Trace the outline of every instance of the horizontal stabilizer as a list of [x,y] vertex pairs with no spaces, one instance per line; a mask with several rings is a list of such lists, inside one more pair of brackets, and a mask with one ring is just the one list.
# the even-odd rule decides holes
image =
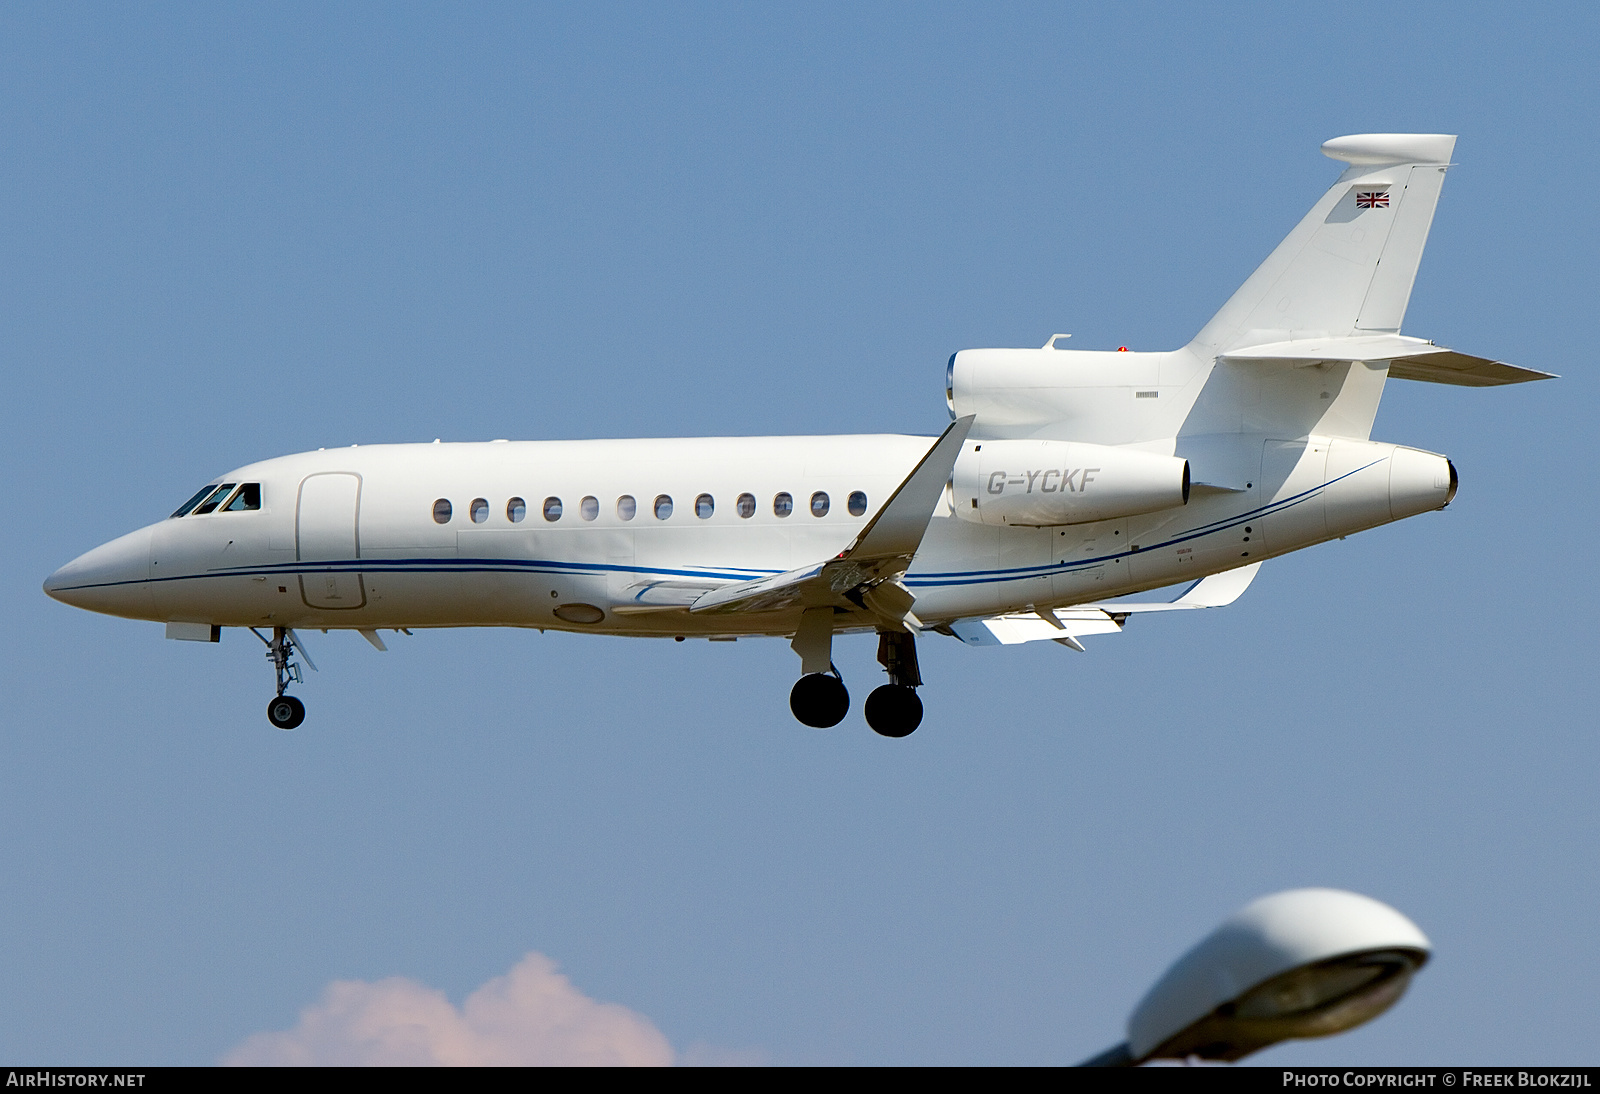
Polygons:
[[1495,386],[1556,377],[1551,374],[1453,351],[1426,340],[1393,334],[1384,335],[1305,339],[1268,343],[1231,350],[1223,357],[1228,361],[1301,365],[1322,361],[1391,361],[1389,376],[1396,378],[1466,386]]
[[1506,363],[1447,350],[1394,361],[1388,374],[1394,378],[1473,387],[1496,386],[1558,377],[1555,374],[1528,369]]

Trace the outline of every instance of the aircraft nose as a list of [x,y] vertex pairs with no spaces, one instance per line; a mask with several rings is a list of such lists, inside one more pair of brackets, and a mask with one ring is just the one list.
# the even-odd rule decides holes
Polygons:
[[44,581],[43,590],[55,600],[88,610],[136,618],[150,618],[153,614],[153,600],[149,581],[152,529],[147,527],[99,546],[61,567]]

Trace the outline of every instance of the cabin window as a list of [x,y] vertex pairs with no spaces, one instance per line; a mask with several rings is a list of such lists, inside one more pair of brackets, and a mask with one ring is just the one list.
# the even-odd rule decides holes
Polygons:
[[868,506],[868,500],[865,493],[859,490],[851,493],[848,498],[847,505],[849,513],[853,516],[859,517],[865,514]]
[[217,487],[217,484],[209,484],[197,492],[173,513],[169,519],[185,516],[197,506],[201,501],[210,496]]
[[225,511],[233,512],[242,511],[255,511],[261,509],[261,487],[259,483],[246,483],[241,485],[237,493],[227,505]]
[[828,513],[830,506],[829,496],[825,492],[817,491],[810,498],[810,513],[815,517],[823,517]]
[[773,511],[776,516],[784,519],[793,513],[793,498],[788,492],[780,492],[774,498]]
[[629,495],[622,495],[617,502],[617,513],[619,518],[624,521],[631,521],[636,516],[637,506],[635,498]]
[[226,483],[219,487],[201,504],[193,510],[194,514],[199,515],[210,513],[232,492],[236,484],[232,483]]
[[657,520],[667,520],[673,513],[673,499],[667,495],[660,495],[655,498],[653,511]]
[[585,496],[580,503],[580,515],[584,521],[593,521],[598,517],[599,505],[597,498],[593,496]]
[[450,522],[453,512],[453,508],[450,500],[441,498],[434,502],[432,511],[435,522],[442,525]]
[[542,511],[545,520],[551,522],[557,521],[562,517],[563,505],[560,497],[548,497],[544,500]]
[[519,523],[525,518],[527,509],[525,500],[520,497],[514,497],[508,500],[506,511],[507,519],[512,523]]
[[756,500],[752,494],[742,492],[736,500],[736,511],[741,518],[748,519],[754,515],[756,508]]
[[701,494],[696,498],[695,505],[696,516],[701,519],[708,519],[713,515],[715,505],[713,496],[709,494]]
[[487,500],[483,498],[477,498],[472,501],[469,509],[470,517],[473,523],[482,524],[488,519],[489,507]]

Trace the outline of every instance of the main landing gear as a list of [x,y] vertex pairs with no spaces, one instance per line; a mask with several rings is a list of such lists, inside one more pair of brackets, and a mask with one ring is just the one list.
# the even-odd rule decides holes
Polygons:
[[267,645],[267,658],[273,663],[276,676],[276,697],[268,704],[267,713],[271,725],[282,730],[293,730],[303,722],[306,713],[304,703],[295,696],[284,694],[290,682],[302,683],[300,665],[292,659],[297,651],[315,669],[292,631],[283,627],[275,627],[270,640],[254,628],[250,630]]
[[[791,713],[803,724],[816,728],[829,728],[841,722],[849,710],[849,694],[831,659],[833,612],[831,608],[806,610],[791,644],[802,659],[802,676],[790,692]],[[889,675],[889,683],[876,688],[867,699],[864,713],[869,726],[882,736],[897,738],[908,736],[920,725],[924,709],[915,689],[922,683],[918,666],[914,635],[908,631],[883,631],[879,633],[878,659]]]
[[790,696],[791,711],[802,724],[816,728],[830,728],[842,721],[848,711],[850,701],[847,689],[837,671],[830,666],[829,672],[804,674],[792,688]]
[[868,697],[864,712],[869,726],[880,735],[895,738],[908,736],[918,728],[923,716],[923,705],[915,690],[922,682],[918,666],[914,635],[908,632],[879,631],[878,659],[888,673],[890,682],[875,689]]

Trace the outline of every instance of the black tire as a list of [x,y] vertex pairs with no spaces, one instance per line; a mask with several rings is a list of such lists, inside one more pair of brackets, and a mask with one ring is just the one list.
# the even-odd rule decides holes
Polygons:
[[831,674],[814,673],[803,676],[792,688],[790,698],[791,711],[801,723],[814,728],[830,728],[842,721],[849,709],[849,694],[842,681]]
[[914,688],[903,685],[885,684],[875,689],[869,696],[865,704],[864,713],[869,726],[878,734],[893,738],[902,738],[908,736],[918,728],[923,717],[923,705]]
[[293,730],[301,724],[305,717],[305,705],[297,698],[290,695],[282,695],[269,702],[267,713],[269,720],[273,726],[281,730]]

